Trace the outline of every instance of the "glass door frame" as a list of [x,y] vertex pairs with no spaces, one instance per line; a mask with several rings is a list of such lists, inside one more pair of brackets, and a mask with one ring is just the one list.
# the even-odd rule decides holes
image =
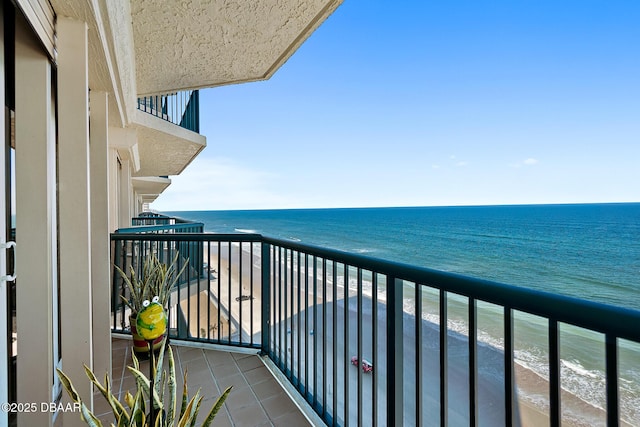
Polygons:
[[[11,315],[8,302],[9,298],[10,283],[7,270],[7,240],[11,226],[7,227],[7,220],[11,220],[10,158],[10,135],[6,134],[7,125],[6,121],[8,117],[5,96],[5,65],[4,2],[0,2],[0,99],[2,103],[4,114],[0,122],[0,135],[2,139],[2,145],[0,149],[0,198],[3,206],[0,210],[0,404],[9,403],[9,366],[11,362],[9,356],[9,347],[11,338],[9,334],[9,322]],[[8,411],[0,411],[0,425],[8,425]]]

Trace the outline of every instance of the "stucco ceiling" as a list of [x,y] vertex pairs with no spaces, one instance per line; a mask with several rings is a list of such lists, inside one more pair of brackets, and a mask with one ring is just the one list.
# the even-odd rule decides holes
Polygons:
[[179,90],[199,88],[266,79],[270,77],[329,15],[341,4],[342,0],[185,0],[131,0],[131,13],[133,28],[137,89],[139,95],[163,93]]
[[185,129],[147,113],[137,110],[132,124],[137,133],[137,146],[140,162],[140,169],[132,175],[137,177],[179,175],[186,167],[206,146],[206,138],[199,134]]
[[171,180],[167,178],[157,177],[132,177],[131,181],[133,188],[136,192],[142,198],[144,203],[150,203],[156,199],[171,183]]

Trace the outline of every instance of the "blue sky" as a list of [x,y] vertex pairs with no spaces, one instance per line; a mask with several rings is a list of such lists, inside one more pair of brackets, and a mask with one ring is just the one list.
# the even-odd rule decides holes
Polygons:
[[208,89],[201,92],[201,133],[207,137],[207,147],[180,176],[171,177],[173,183],[151,206],[159,210],[191,210],[552,203],[640,201],[640,2],[635,0],[475,1],[400,1],[347,0],[268,81]]

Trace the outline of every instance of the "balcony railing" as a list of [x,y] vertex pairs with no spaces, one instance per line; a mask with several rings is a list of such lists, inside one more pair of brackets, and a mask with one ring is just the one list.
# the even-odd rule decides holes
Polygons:
[[174,233],[178,232],[183,233],[202,233],[204,230],[204,224],[191,221],[176,217],[170,217],[160,214],[152,212],[143,212],[137,217],[132,218],[132,227],[123,228],[116,230],[116,233],[145,233],[149,232],[162,233]]
[[[500,416],[500,425],[520,425],[514,355],[522,316],[537,323],[547,337],[548,411],[551,426],[559,426],[562,418],[561,395],[561,353],[564,347],[560,339],[567,327],[601,334],[601,353],[593,356],[605,361],[606,425],[617,426],[627,414],[620,411],[620,398],[619,355],[621,347],[640,343],[640,312],[462,276],[254,234],[152,234],[118,233],[112,235],[114,263],[122,268],[131,265],[139,269],[146,254],[154,253],[163,260],[170,260],[179,251],[179,263],[190,262],[170,300],[170,337],[198,342],[257,348],[270,358],[313,409],[328,425],[448,425],[451,408],[456,407],[472,426],[487,422],[480,406],[490,404],[493,417]],[[503,337],[502,348],[491,348],[495,360],[488,362],[478,315],[482,312],[495,318]],[[117,274],[113,274],[113,332],[129,331],[128,313],[117,296],[126,291]],[[453,381],[465,383],[465,401],[453,401],[449,399]],[[488,402],[480,390],[496,386],[503,397],[499,402]],[[466,331],[452,331],[452,321],[462,314],[468,325]],[[428,325],[422,320],[430,312],[435,322]],[[460,350],[464,355],[460,375]],[[495,368],[500,372],[487,373]]]
[[172,123],[189,130],[199,133],[199,90],[185,91],[163,95],[147,96],[138,98],[137,107],[140,110]]

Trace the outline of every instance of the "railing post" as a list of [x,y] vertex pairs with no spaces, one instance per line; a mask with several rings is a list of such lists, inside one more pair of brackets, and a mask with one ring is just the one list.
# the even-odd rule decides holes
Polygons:
[[561,423],[561,395],[560,372],[560,347],[558,323],[556,319],[549,319],[548,324],[548,337],[549,359],[549,379],[550,399],[549,409],[550,427],[560,427]]
[[513,318],[513,309],[505,306],[503,310],[504,316],[504,360],[505,414],[505,426],[513,426],[515,396],[514,371],[514,349]]
[[194,128],[193,130],[198,133],[200,133],[200,129],[199,118],[200,114],[199,109],[199,90],[195,90],[194,93],[194,99],[195,103],[194,108]]
[[607,400],[606,404],[607,408],[607,427],[619,426],[619,407],[618,384],[618,356],[617,339],[613,334],[607,333],[605,336],[605,351],[606,373],[606,392]]
[[439,294],[439,311],[440,323],[439,328],[440,352],[439,356],[440,372],[440,382],[439,386],[440,400],[440,426],[448,426],[448,409],[449,405],[448,396],[448,296],[446,291],[440,289]]
[[271,297],[270,293],[271,259],[271,245],[261,241],[262,254],[261,252],[261,285],[262,289],[261,298],[261,329],[262,338],[261,343],[262,354],[270,354],[270,301]]
[[392,426],[399,426],[403,425],[403,343],[403,281],[394,277],[387,276],[387,403],[387,425]]
[[[120,293],[117,287],[117,283],[122,280],[113,266],[111,268],[112,272],[111,276],[112,282],[112,291],[111,300],[112,316],[113,316],[111,328],[114,332],[117,328],[117,313],[122,302],[118,296]],[[111,240],[111,248],[113,264],[117,266],[122,256],[122,242],[114,240],[112,235]],[[124,321],[121,321],[121,329],[124,329]],[[126,271],[126,267],[122,266],[123,271]],[[121,317],[124,318],[124,311]]]

